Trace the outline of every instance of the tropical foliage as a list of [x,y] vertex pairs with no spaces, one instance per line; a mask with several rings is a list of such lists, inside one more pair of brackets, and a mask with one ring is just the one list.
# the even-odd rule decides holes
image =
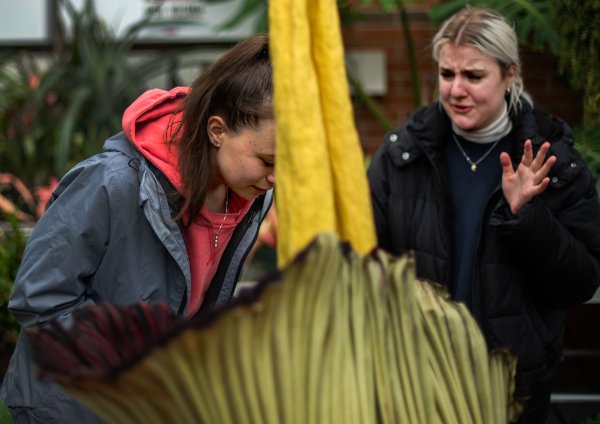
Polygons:
[[5,354],[12,352],[19,332],[19,325],[14,317],[8,310],[8,301],[12,288],[13,282],[18,270],[23,252],[26,242],[26,236],[20,226],[15,216],[7,215],[4,218],[6,224],[0,230],[0,340],[0,353]]
[[[552,10],[557,32],[560,34],[560,58],[563,71],[568,75],[573,87],[583,90],[583,103],[584,115],[581,127],[577,129],[578,140],[577,145],[591,168],[595,170],[600,174],[600,28],[597,24],[600,18],[600,0],[581,1],[577,0],[553,0],[552,5]],[[600,193],[600,181],[597,185]]]
[[600,17],[600,0],[594,0],[582,1],[578,0],[555,0],[551,3],[553,7],[553,15],[557,31],[560,35],[560,56],[562,67],[569,77],[572,84],[576,88],[584,91],[584,127],[590,128],[600,124],[600,28],[598,24]]
[[146,23],[141,22],[128,28],[120,38],[98,17],[91,0],[86,0],[81,10],[77,10],[66,0],[64,4],[72,28],[68,35],[60,20],[56,22],[61,30],[51,52],[41,59],[28,51],[10,51],[0,58],[0,154],[3,170],[16,176],[29,187],[47,184],[52,176],[60,177],[76,162],[99,151],[106,138],[121,129],[120,117],[122,112],[145,87],[144,83],[150,77],[164,71],[169,54],[132,61],[133,47],[137,35]]
[[57,178],[51,178],[49,185],[35,187],[34,193],[17,177],[8,173],[0,173],[0,212],[11,214],[21,221],[26,222],[33,222],[40,218],[45,211],[48,202],[52,193],[58,182]]

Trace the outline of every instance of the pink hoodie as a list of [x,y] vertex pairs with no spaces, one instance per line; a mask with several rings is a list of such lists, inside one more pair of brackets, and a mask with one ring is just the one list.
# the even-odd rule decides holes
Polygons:
[[[175,145],[167,143],[166,133],[170,124],[178,124],[181,119],[181,113],[174,114],[183,99],[190,91],[190,87],[178,87],[168,91],[153,89],[144,93],[125,110],[122,121],[123,130],[128,138],[145,157],[159,169],[180,193],[183,193],[182,180],[178,167],[178,150]],[[242,220],[252,203],[230,191],[229,214],[216,213],[203,208],[199,215],[183,232],[190,265],[191,281],[191,292],[189,298],[188,317],[198,311],[202,303],[206,291],[217,270],[219,262],[236,226]],[[218,244],[215,248],[215,239],[218,231]]]

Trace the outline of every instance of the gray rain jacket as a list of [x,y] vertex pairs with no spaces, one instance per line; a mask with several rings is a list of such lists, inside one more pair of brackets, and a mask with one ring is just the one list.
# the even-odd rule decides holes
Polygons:
[[[104,151],[78,164],[61,181],[52,196],[48,210],[35,227],[25,251],[8,307],[24,328],[35,328],[56,317],[68,324],[70,313],[74,308],[103,301],[124,305],[142,301],[151,303],[167,302],[173,310],[182,316],[186,314],[190,289],[190,271],[183,235],[178,224],[170,218],[176,214],[176,207],[166,194],[174,191],[166,179],[127,139],[121,132],[105,142]],[[0,395],[10,410],[15,423],[95,423],[100,421],[58,385],[37,378],[38,371],[30,355],[27,331],[22,331],[6,374]],[[216,274],[206,294],[202,309],[227,302],[231,297],[247,254],[257,238],[259,226],[271,205],[272,190],[255,200],[247,214],[237,227],[224,253]]]

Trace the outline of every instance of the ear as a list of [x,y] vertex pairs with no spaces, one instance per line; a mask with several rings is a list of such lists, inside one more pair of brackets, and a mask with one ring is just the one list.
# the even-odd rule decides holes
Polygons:
[[514,63],[508,67],[506,74],[506,81],[507,85],[505,91],[511,91],[514,80],[517,75],[517,67]]
[[207,133],[212,144],[216,147],[220,147],[221,143],[222,143],[224,134],[226,130],[226,126],[224,120],[219,116],[210,116],[207,122]]

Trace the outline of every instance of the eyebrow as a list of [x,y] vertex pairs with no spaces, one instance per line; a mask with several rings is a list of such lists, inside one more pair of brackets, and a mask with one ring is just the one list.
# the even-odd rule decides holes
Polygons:
[[[461,68],[460,73],[480,73],[484,74],[488,72],[486,69],[478,68],[465,68],[467,69],[462,69]],[[444,71],[454,72],[454,69],[453,69],[449,67],[439,66],[439,70]]]

